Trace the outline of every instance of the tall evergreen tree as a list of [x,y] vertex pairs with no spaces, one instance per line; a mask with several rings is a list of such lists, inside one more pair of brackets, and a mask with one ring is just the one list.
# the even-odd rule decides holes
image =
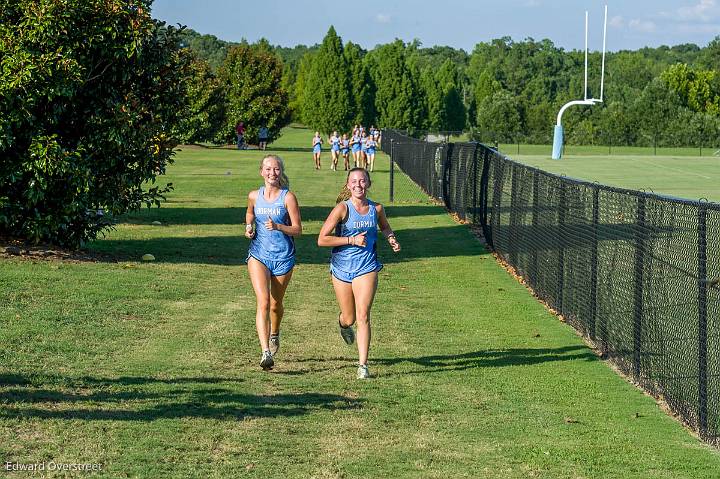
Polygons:
[[302,123],[307,123],[307,122],[304,116],[304,102],[305,96],[306,80],[309,75],[315,53],[311,52],[306,52],[300,61],[299,64],[289,103],[290,113],[293,119]]
[[407,64],[405,56],[405,46],[401,40],[396,40],[395,42],[378,47],[371,53],[375,64],[372,70],[377,90],[375,103],[378,114],[378,124],[385,127],[415,130],[422,127],[426,119],[426,112],[424,107],[422,94],[419,85],[419,74]]
[[432,66],[428,65],[422,71],[420,79],[420,83],[425,97],[427,112],[427,128],[433,131],[441,131],[445,130],[443,121],[444,117],[443,93],[436,78],[436,71]]
[[455,64],[448,58],[441,66],[436,75],[438,88],[440,89],[442,101],[441,118],[441,128],[446,131],[459,131],[463,130],[466,124],[466,109],[460,93],[462,87],[458,70]]
[[344,51],[351,79],[352,102],[353,118],[353,123],[364,125],[371,125],[377,122],[376,117],[375,100],[376,88],[369,71],[369,67],[364,60],[362,50],[358,45],[348,42],[345,46]]
[[314,58],[308,75],[305,81],[302,117],[310,127],[328,134],[334,130],[347,131],[351,128],[351,124],[353,117],[351,108],[352,100],[350,77],[347,62],[344,55],[342,42],[335,29],[331,26]]

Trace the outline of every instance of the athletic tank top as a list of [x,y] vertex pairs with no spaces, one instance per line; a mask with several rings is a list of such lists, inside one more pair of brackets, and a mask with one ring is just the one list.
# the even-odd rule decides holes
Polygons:
[[277,224],[289,225],[289,216],[284,200],[289,190],[283,188],[277,198],[271,203],[264,198],[265,186],[259,188],[254,208],[255,220],[255,238],[250,242],[249,254],[259,260],[283,261],[292,258],[295,253],[294,239],[278,230],[267,231],[265,224],[268,218]]
[[341,237],[355,236],[363,232],[367,232],[365,247],[350,245],[345,245],[333,248],[332,253],[331,263],[334,268],[347,273],[352,273],[362,271],[371,271],[377,269],[381,266],[377,259],[377,213],[374,202],[368,200],[369,210],[366,215],[361,215],[354,207],[351,200],[346,200],[348,215],[346,222],[338,224],[336,228],[336,236]]

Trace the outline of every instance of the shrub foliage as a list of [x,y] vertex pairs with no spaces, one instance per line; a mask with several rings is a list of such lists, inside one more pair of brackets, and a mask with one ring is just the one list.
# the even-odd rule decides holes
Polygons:
[[[47,241],[68,246],[79,246],[110,226],[107,218],[144,206],[158,205],[172,185],[153,185],[172,160],[175,133],[186,104],[185,80],[188,74],[188,57],[179,50],[179,30],[152,19],[150,15],[150,0],[40,0],[29,2],[3,0],[0,11],[0,233],[25,238],[34,242]],[[105,216],[96,215],[99,209],[104,210]]]

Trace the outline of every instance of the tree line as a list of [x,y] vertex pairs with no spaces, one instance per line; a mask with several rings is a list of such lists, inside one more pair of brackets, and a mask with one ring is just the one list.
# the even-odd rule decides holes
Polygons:
[[[555,115],[561,105],[582,95],[582,52],[560,50],[548,40],[515,42],[508,37],[478,44],[471,54],[449,47],[422,48],[420,42],[396,41],[367,50],[350,42],[344,43],[332,26],[320,45],[285,48],[270,45],[266,40],[233,44],[152,19],[151,0],[43,0],[35,2],[9,2],[0,12],[0,235],[77,247],[112,227],[114,217],[143,206],[159,205],[173,185],[156,183],[173,159],[176,144],[197,142],[232,143],[236,121],[245,121],[247,141],[255,142],[260,126],[268,127],[272,141],[290,121],[298,121],[323,132],[349,131],[354,123],[419,132],[469,130],[477,140],[548,142]],[[720,36],[702,48],[692,44],[609,54],[606,100],[602,107],[570,110],[565,123],[569,143],[611,142],[617,145],[718,145],[720,108]],[[593,53],[590,64],[598,70],[600,57]]]
[[[473,138],[484,141],[550,143],[557,112],[565,102],[582,98],[584,86],[584,51],[564,51],[547,39],[515,41],[508,37],[478,43],[471,53],[445,46],[425,48],[416,40],[408,43],[398,40],[366,50],[350,41],[345,43],[331,26],[320,45],[273,48],[265,39],[249,46],[246,42],[232,44],[190,30],[186,34],[186,43],[200,62],[206,62],[220,77],[228,66],[222,52],[244,47],[273,53],[280,62],[282,73],[277,91],[288,98],[287,121],[296,121],[327,133],[333,129],[347,130],[355,123],[403,129],[413,132],[469,130]],[[704,47],[688,44],[607,53],[604,103],[595,107],[577,107],[569,110],[563,119],[568,144],[605,144],[635,146],[717,146],[720,129],[720,35]],[[599,98],[600,52],[592,52],[589,58],[590,71],[589,96]]]

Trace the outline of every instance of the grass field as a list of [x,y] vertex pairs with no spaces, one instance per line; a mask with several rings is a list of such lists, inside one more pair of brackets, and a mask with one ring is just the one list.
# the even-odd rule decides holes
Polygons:
[[[286,315],[276,369],[267,374],[258,367],[260,352],[254,329],[254,298],[244,263],[248,244],[241,231],[247,191],[258,186],[261,152],[185,147],[166,178],[176,186],[164,207],[125,216],[116,230],[91,245],[92,251],[113,256],[117,261],[95,262],[0,259],[0,468],[6,463],[100,463],[105,477],[410,478],[422,477],[575,478],[715,478],[720,470],[720,454],[691,435],[650,398],[618,376],[583,344],[574,331],[551,315],[494,261],[465,226],[453,222],[443,209],[426,202],[388,206],[388,216],[404,249],[395,257],[384,243],[379,249],[384,268],[372,316],[371,381],[354,380],[356,351],[343,343],[335,327],[337,309],[328,274],[329,251],[316,247],[316,236],[344,180],[344,173],[312,170],[310,153],[287,150],[306,146],[313,132],[292,130],[274,144],[285,158],[292,187],[300,199],[305,234],[297,241],[298,263],[286,297]],[[374,200],[387,201],[388,158],[380,153],[372,188]],[[144,252],[156,255],[154,264],[138,261]],[[9,471],[7,477],[27,477],[27,473]],[[47,471],[35,477],[64,477]]]
[[637,154],[629,155],[598,156],[568,155],[559,160],[553,160],[547,155],[507,155],[513,159],[555,173],[610,185],[653,192],[673,196],[696,200],[702,198],[720,203],[720,157],[704,157],[683,156],[669,153],[664,156],[649,156]]

